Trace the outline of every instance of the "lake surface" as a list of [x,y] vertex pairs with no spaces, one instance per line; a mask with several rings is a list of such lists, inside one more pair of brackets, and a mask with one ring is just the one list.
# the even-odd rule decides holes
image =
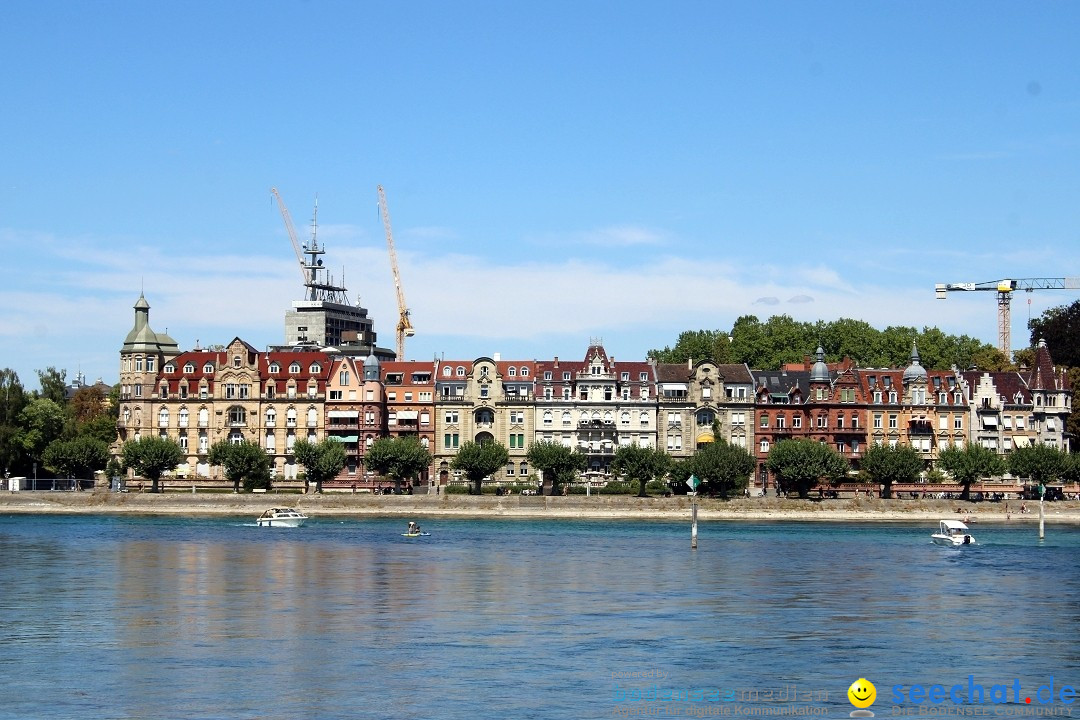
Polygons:
[[[1080,573],[1077,569],[1080,529],[1051,525],[1041,544],[1034,527],[972,526],[980,545],[952,550],[931,545],[929,524],[702,523],[697,551],[689,550],[689,523],[624,521],[422,520],[431,537],[404,539],[404,519],[312,519],[300,530],[257,528],[252,519],[101,516],[0,516],[0,718],[172,718],[572,718],[797,714],[846,718],[853,709],[846,690],[859,677],[877,685],[877,717],[913,717],[962,711],[993,716],[1038,712],[1080,715],[1080,707],[1061,702],[1062,685],[1080,687]],[[983,705],[911,702],[910,685],[981,686]],[[1054,703],[1039,703],[1052,690]]]

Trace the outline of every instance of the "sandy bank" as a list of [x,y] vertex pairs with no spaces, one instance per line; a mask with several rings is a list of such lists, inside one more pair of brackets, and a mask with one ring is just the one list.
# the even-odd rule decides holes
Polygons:
[[[637,499],[623,496],[509,497],[449,495],[381,496],[342,494],[310,495],[282,494],[218,494],[73,492],[42,492],[0,493],[0,514],[28,513],[91,514],[166,514],[256,516],[268,507],[280,505],[301,507],[308,515],[371,516],[462,517],[689,520],[691,503],[687,497]],[[843,522],[882,521],[935,522],[940,519],[970,516],[977,522],[1038,523],[1038,502],[1027,502],[1029,514],[1019,514],[1020,502],[1010,501],[1011,518],[1006,519],[1005,503],[971,503],[942,500],[835,500],[815,501],[759,498],[724,501],[703,498],[699,500],[699,520],[806,520]],[[1080,523],[1080,501],[1046,503],[1047,523]]]

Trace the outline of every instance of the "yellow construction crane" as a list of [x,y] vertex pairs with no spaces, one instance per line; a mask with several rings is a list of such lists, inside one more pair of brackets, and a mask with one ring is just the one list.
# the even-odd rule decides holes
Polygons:
[[936,299],[946,299],[948,291],[996,291],[998,308],[998,349],[1011,359],[1011,299],[1013,291],[1020,290],[1031,292],[1035,290],[1058,289],[1080,289],[1080,277],[1066,277],[1064,278],[1042,278],[1006,279],[976,283],[951,283],[935,285]]
[[288,210],[278,192],[275,188],[271,188],[271,192],[276,200],[297,258],[302,276],[305,285],[309,284],[310,278],[306,266],[304,255],[300,244]]
[[377,186],[378,200],[385,231],[393,277],[397,298],[399,317],[396,329],[396,342],[397,360],[405,360],[405,337],[410,337],[415,334],[410,318],[410,312],[407,307],[402,289],[390,219],[383,186]]

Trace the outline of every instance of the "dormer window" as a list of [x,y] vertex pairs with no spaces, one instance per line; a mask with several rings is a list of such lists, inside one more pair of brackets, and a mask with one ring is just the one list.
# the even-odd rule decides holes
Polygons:
[[171,363],[169,363],[164,366],[163,371],[166,374],[171,374],[175,372],[175,366]]
[[272,362],[268,368],[268,372],[272,374],[276,374],[280,372],[280,365],[276,362]]
[[563,371],[563,380],[568,382],[571,378],[571,373],[567,371]]
[[523,377],[528,377],[529,375],[529,371],[528,367],[527,367],[522,366],[520,370],[520,376]]
[[459,377],[464,377],[466,376],[466,372],[464,367],[462,366],[458,366],[456,370],[456,375]]
[[233,357],[233,368],[240,368],[242,365],[242,361],[241,356],[237,355]]
[[299,363],[293,362],[289,368],[289,374],[299,374],[301,371],[301,367]]
[[444,377],[451,377],[452,375],[452,371],[451,367],[447,366],[445,366],[442,373]]
[[191,374],[195,372],[195,368],[194,364],[189,362],[184,365],[183,370],[184,374]]
[[550,371],[545,371],[543,377],[543,379],[548,381],[552,380],[552,372]]
[[512,366],[507,369],[508,376],[511,377],[515,377],[516,375],[516,368]]
[[310,373],[316,375],[321,373],[321,365],[318,363],[313,363],[310,367]]
[[213,374],[214,370],[214,365],[210,362],[206,362],[203,367],[203,374]]
[[647,372],[641,372],[639,376],[639,380],[643,382],[645,382],[648,380],[648,376]]

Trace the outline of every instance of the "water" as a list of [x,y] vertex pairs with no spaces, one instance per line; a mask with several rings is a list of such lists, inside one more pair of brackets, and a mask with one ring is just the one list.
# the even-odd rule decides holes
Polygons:
[[877,685],[876,716],[916,717],[929,706],[894,701],[891,686],[954,684],[1021,684],[1020,704],[983,706],[990,715],[1072,706],[1023,703],[1043,683],[1080,686],[1080,658],[1075,639],[1080,614],[1079,529],[1053,525],[1040,545],[1034,527],[973,526],[979,546],[948,550],[929,543],[930,524],[703,523],[697,552],[690,552],[687,522],[423,520],[429,538],[403,539],[404,520],[315,518],[297,530],[256,528],[249,518],[9,516],[0,518],[0,718],[304,718],[594,718],[616,716],[728,716],[816,708],[816,714],[846,718],[852,709],[845,691],[861,676]]

